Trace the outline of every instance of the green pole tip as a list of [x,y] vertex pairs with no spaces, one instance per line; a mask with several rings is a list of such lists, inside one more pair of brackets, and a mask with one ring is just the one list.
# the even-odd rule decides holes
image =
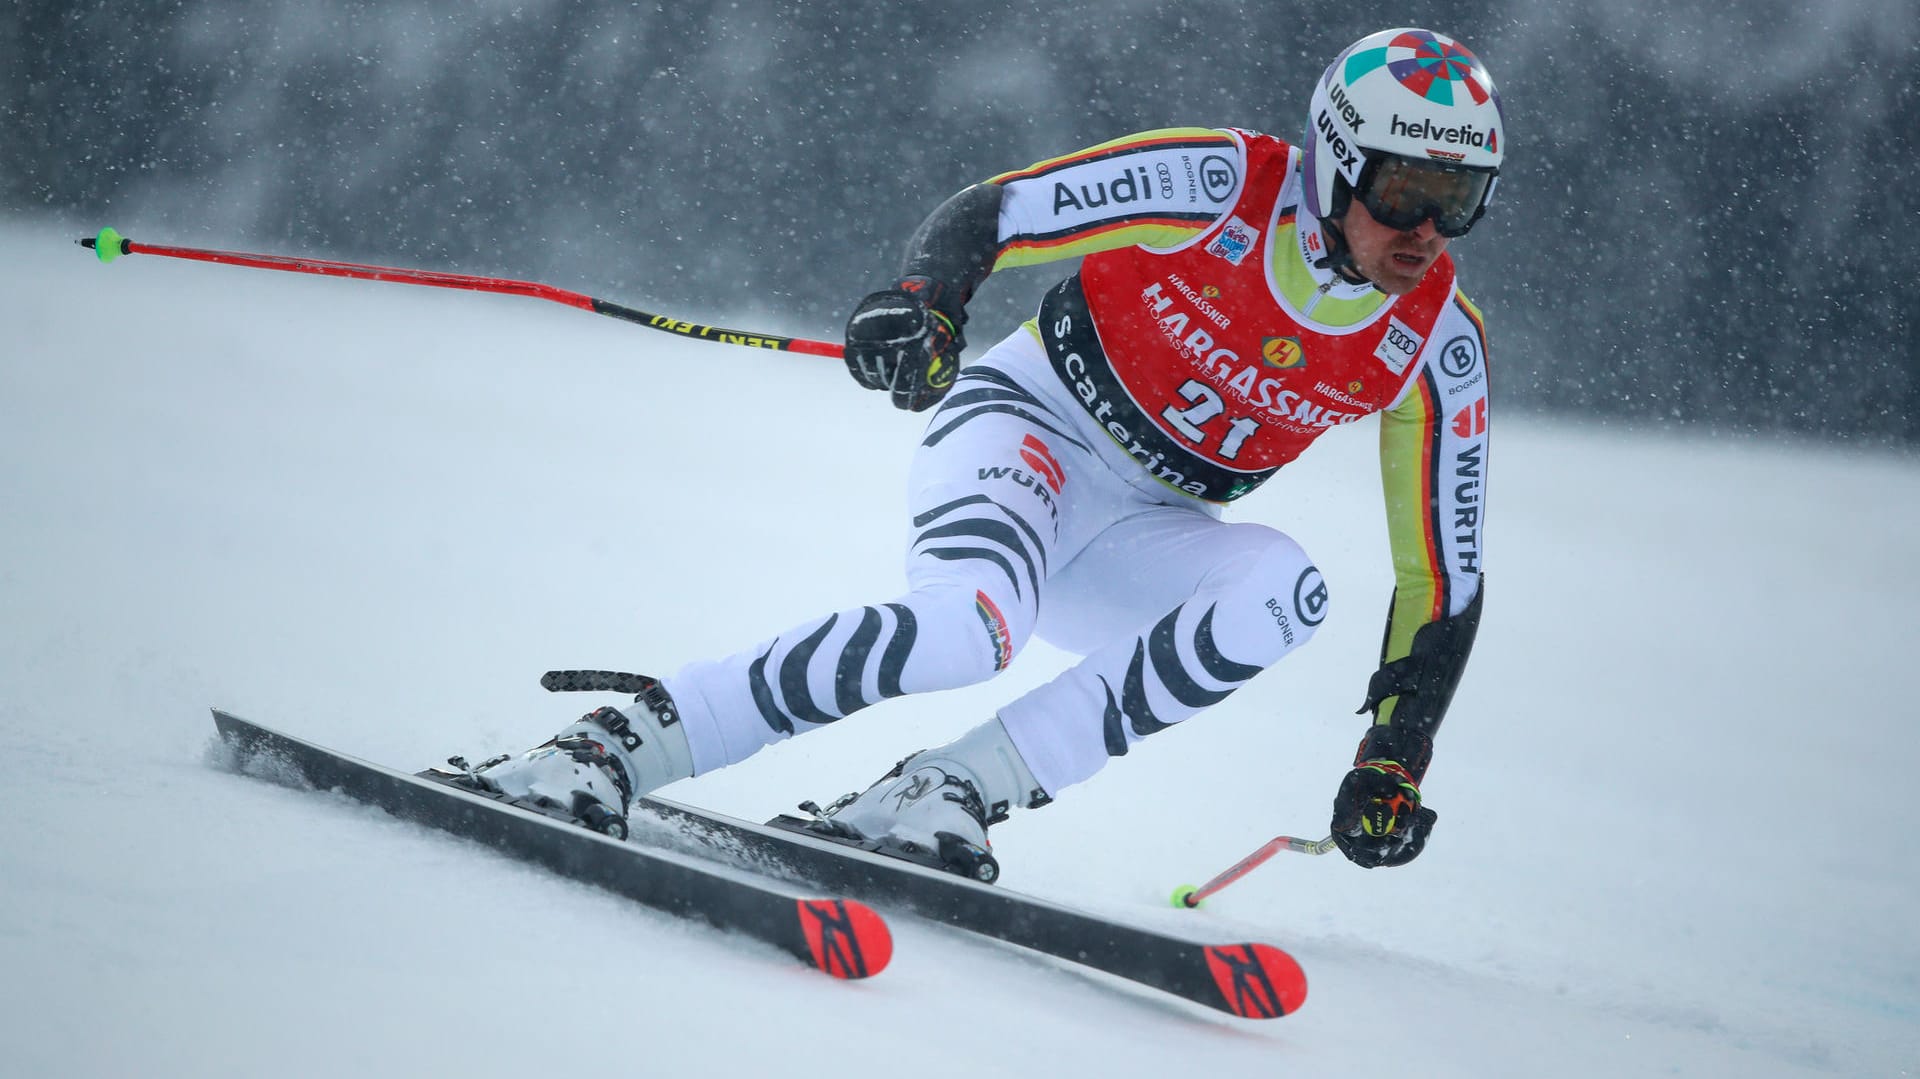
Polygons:
[[1199,902],[1190,901],[1190,897],[1198,890],[1194,885],[1183,885],[1176,888],[1171,895],[1172,905],[1179,908],[1186,909],[1200,906]]
[[126,242],[116,230],[107,226],[99,232],[93,245],[97,258],[103,263],[109,263],[126,253]]

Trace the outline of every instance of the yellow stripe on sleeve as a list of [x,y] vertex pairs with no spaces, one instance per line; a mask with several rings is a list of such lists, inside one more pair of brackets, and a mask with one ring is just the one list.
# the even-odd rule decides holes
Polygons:
[[1210,223],[1187,220],[1131,220],[1094,228],[1067,236],[1040,241],[1015,240],[1003,247],[993,266],[994,270],[1052,262],[1135,245],[1154,247],[1173,247],[1211,227]]
[[1026,168],[1002,173],[989,179],[989,183],[1002,184],[1039,175],[1061,167],[1114,153],[1179,145],[1232,147],[1234,143],[1231,137],[1218,129],[1198,127],[1179,127],[1152,130],[1128,135],[1077,151],[1038,162]]
[[[1383,664],[1409,655],[1414,635],[1420,628],[1446,614],[1443,590],[1445,575],[1439,560],[1435,489],[1438,416],[1433,383],[1424,373],[1403,402],[1381,416],[1380,464],[1395,582],[1395,591],[1382,653]],[[1381,706],[1377,722],[1388,722],[1398,698],[1391,698]]]

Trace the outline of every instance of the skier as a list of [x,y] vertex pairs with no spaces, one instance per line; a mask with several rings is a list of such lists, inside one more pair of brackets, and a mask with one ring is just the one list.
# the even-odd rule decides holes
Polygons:
[[[1457,288],[1448,243],[1467,234],[1492,199],[1507,132],[1487,68],[1454,38],[1408,27],[1367,35],[1339,55],[1313,90],[1302,146],[1244,129],[1166,129],[1122,138],[969,186],[938,207],[913,235],[895,284],[862,300],[846,325],[846,363],[854,378],[906,410],[934,410],[910,468],[906,593],[810,621],[750,648],[652,681],[630,706],[598,709],[535,750],[469,771],[468,782],[603,820],[661,785],[738,762],[777,740],[817,729],[887,698],[973,684],[1004,670],[1034,633],[1085,658],[951,743],[912,754],[866,791],[818,810],[806,828],[842,841],[991,879],[987,829],[1015,808],[1040,807],[1155,732],[1194,717],[1309,640],[1328,613],[1329,589],[1308,555],[1287,535],[1259,524],[1223,522],[1222,507],[1255,489],[1325,432],[1376,414],[1395,580],[1382,654],[1360,710],[1373,718],[1333,799],[1332,832],[1345,856],[1363,867],[1402,865],[1420,854],[1437,819],[1418,789],[1481,616],[1488,361],[1480,314]],[[1072,258],[1084,261],[1042,299],[1035,318],[962,367],[966,304],[985,277],[1002,268]]]

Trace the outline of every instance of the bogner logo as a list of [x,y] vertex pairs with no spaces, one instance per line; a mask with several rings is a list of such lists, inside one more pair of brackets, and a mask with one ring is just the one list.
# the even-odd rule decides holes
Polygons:
[[1200,177],[1206,194],[1209,199],[1216,202],[1224,202],[1237,186],[1237,173],[1233,165],[1224,157],[1217,155],[1208,155],[1199,163]]
[[1492,150],[1497,146],[1495,133],[1481,131],[1470,124],[1451,127],[1440,127],[1423,118],[1412,123],[1404,122],[1396,113],[1390,121],[1390,132],[1397,136],[1427,141],[1486,148]]

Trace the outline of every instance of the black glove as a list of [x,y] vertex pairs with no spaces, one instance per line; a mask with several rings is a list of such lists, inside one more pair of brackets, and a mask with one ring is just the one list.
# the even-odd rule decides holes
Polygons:
[[1348,859],[1365,868],[1405,865],[1419,855],[1437,819],[1437,812],[1423,806],[1418,784],[1431,760],[1431,738],[1416,730],[1376,724],[1363,739],[1354,766],[1342,780],[1335,797],[1331,827],[1334,840]]
[[939,401],[951,387],[960,370],[960,354],[965,344],[962,332],[965,316],[960,299],[941,283],[922,275],[903,279],[896,288],[879,291],[867,296],[852,313],[846,329],[845,361],[851,375],[866,388],[888,391],[896,408],[922,412]]

